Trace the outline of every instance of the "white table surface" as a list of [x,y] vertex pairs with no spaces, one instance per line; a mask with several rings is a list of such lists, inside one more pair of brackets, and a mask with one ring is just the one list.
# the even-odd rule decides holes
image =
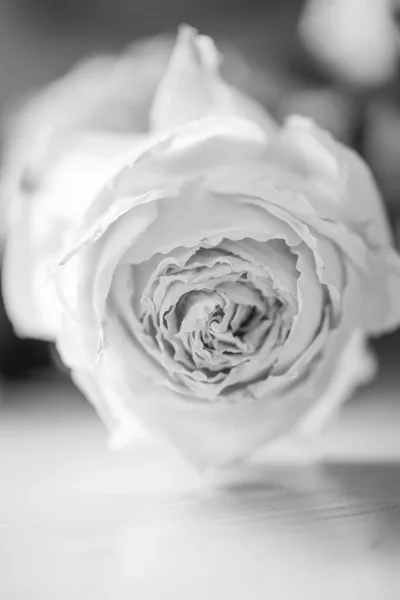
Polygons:
[[[217,600],[288,600],[292,599],[323,600],[398,600],[400,596],[400,401],[397,385],[370,388],[349,406],[311,450],[303,447],[296,452],[259,460],[225,486],[201,477],[152,440],[140,440],[131,453],[114,453],[107,449],[103,427],[91,408],[67,386],[39,382],[34,386],[20,386],[6,392],[0,412],[0,600]],[[308,462],[311,453],[319,461]]]

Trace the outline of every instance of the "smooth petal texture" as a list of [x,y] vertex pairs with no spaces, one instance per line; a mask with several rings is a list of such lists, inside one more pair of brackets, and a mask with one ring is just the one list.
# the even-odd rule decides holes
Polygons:
[[350,396],[356,389],[359,385],[365,385],[373,379],[377,370],[377,366],[374,357],[368,348],[364,335],[359,331],[355,331],[352,335],[340,354],[332,379],[326,390],[317,404],[305,417],[301,422],[297,430],[301,435],[307,435],[322,431],[330,421],[332,416],[338,409]]
[[79,137],[66,140],[63,148],[53,148],[53,157],[47,157],[46,175],[41,182],[39,188],[27,194],[24,190],[14,190],[14,201],[8,216],[9,224],[9,234],[5,251],[3,281],[4,299],[16,329],[20,335],[54,340],[59,314],[57,300],[51,281],[53,267],[64,248],[68,247],[74,224],[83,220],[92,200],[125,160],[127,149],[131,150],[137,143],[135,139],[112,139],[105,145],[93,140]]
[[[303,117],[290,117],[270,146],[270,151],[286,174],[295,177],[294,190],[305,193],[319,216],[343,224],[367,237],[367,241],[373,245],[381,243],[386,244],[391,235],[380,196],[369,169],[360,156],[336,141],[326,132],[322,130],[313,122]],[[290,189],[290,183],[287,179],[285,188]]]
[[93,240],[92,244],[83,247],[80,255],[75,255],[59,265],[53,275],[59,301],[63,309],[63,316],[56,337],[57,347],[64,361],[72,368],[78,365],[94,363],[104,345],[105,305],[114,272],[121,258],[156,218],[157,210],[156,204],[145,204],[134,211],[130,211],[129,218],[123,220],[119,227],[109,227],[107,235],[100,238],[99,244],[95,245]]
[[[160,36],[154,39],[137,41],[121,55],[106,55],[84,60],[58,80],[30,97],[7,116],[5,131],[5,150],[2,160],[1,203],[0,207],[1,223],[0,227],[1,239],[10,206],[17,202],[21,184],[28,198],[32,189],[42,186],[42,177],[46,177],[53,162],[54,148],[69,146],[69,137],[85,133],[134,135],[148,132],[149,108],[156,88],[167,65],[173,43],[169,37]],[[107,144],[110,138],[106,135]]]
[[99,221],[113,222],[116,214],[126,211],[126,198],[134,196],[148,197],[149,191],[157,192],[166,197],[170,194],[177,195],[177,191],[184,186],[189,187],[192,180],[201,181],[204,173],[224,166],[249,165],[262,158],[267,138],[264,131],[255,124],[245,120],[231,117],[212,117],[191,123],[182,130],[151,136],[145,140],[139,139],[137,146],[133,146],[131,155],[126,157],[126,164],[107,184],[95,200],[74,231],[77,248],[93,238],[94,232],[98,238],[107,227],[98,225]]
[[[9,312],[19,335],[54,339],[54,325],[57,318],[56,299],[48,284],[48,263],[62,250],[66,231],[73,236],[71,223],[79,223],[91,200],[94,191],[98,191],[111,175],[112,166],[105,164],[109,157],[112,163],[126,142],[132,150],[132,137],[147,131],[149,108],[156,88],[168,62],[173,41],[166,35],[153,39],[136,42],[121,55],[106,55],[84,60],[64,76],[30,98],[7,118],[5,153],[2,159],[1,202],[1,233],[7,233],[8,237],[4,267],[5,276],[3,286]],[[90,191],[86,184],[90,179],[94,186]]]
[[6,308],[16,333],[22,337],[42,338],[49,340],[54,339],[55,331],[57,324],[57,300],[52,289],[48,287],[46,259],[58,250],[58,243],[62,229],[57,222],[53,222],[52,227],[54,236],[44,242],[40,235],[36,235],[35,226],[39,217],[39,231],[42,224],[39,210],[31,204],[19,202],[14,204],[11,225],[11,232],[8,236],[3,259],[2,282],[2,292]]
[[221,58],[211,38],[198,35],[195,29],[188,26],[181,26],[173,53],[166,73],[159,86],[154,99],[150,117],[152,131],[167,131],[205,117],[212,116],[234,116],[244,118],[259,124],[269,135],[276,131],[277,125],[261,106],[238,90],[228,85],[221,77],[219,73]]

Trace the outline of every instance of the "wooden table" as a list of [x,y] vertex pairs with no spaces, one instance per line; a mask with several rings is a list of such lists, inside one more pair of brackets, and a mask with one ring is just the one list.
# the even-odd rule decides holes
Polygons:
[[215,476],[204,479],[151,439],[140,439],[130,453],[113,453],[106,447],[103,427],[89,405],[67,386],[46,382],[7,389],[0,413],[0,598],[6,600],[246,600],[339,600],[398,600],[400,596],[400,406],[397,385],[376,386],[361,393],[313,446],[300,445],[259,458],[245,473],[225,475],[224,483]]

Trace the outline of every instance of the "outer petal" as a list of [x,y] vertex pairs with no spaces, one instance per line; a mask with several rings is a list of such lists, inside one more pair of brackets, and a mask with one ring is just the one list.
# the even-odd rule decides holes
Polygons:
[[367,345],[364,335],[359,330],[355,330],[349,339],[338,359],[332,378],[326,390],[316,404],[300,423],[297,429],[301,434],[310,434],[320,430],[326,426],[332,416],[338,409],[349,397],[358,386],[368,383],[374,376],[376,372],[376,364],[373,356]]
[[[156,87],[166,67],[172,44],[169,37],[162,36],[136,43],[122,55],[101,56],[85,60],[61,78],[29,99],[22,109],[8,119],[5,151],[2,163],[0,238],[8,235],[5,263],[4,291],[10,315],[19,334],[50,339],[54,338],[55,308],[56,303],[47,282],[47,261],[61,250],[66,232],[80,220],[78,209],[85,212],[94,192],[100,188],[111,174],[105,159],[113,161],[120,153],[115,144],[114,133],[123,132],[123,136],[148,130],[149,107]],[[87,148],[87,132],[97,133],[96,141]],[[86,185],[90,179],[92,187]]]
[[167,71],[158,88],[153,104],[151,115],[152,130],[162,131],[181,126],[194,120],[213,115],[228,115],[247,118],[257,123],[266,131],[270,133],[276,130],[277,126],[273,120],[256,102],[223,81],[219,74],[220,57],[211,38],[197,35],[196,30],[187,26],[182,26],[179,31],[177,42]]
[[106,182],[125,161],[124,157],[128,147],[131,155],[136,140],[110,139],[104,146],[99,139],[89,144],[80,138],[67,143],[61,150],[55,146],[51,159],[47,157],[48,162],[44,177],[40,182],[39,187],[29,192],[11,186],[7,191],[15,197],[9,213],[8,234],[3,266],[3,289],[6,306],[17,332],[23,336],[54,339],[58,320],[57,300],[50,280],[49,268],[64,248],[75,224],[83,219],[93,198]]
[[119,262],[130,247],[137,242],[157,216],[157,204],[149,202],[125,214],[123,219],[118,220],[107,229],[107,235],[102,236],[97,244],[93,241],[82,247],[80,253],[73,255],[59,265],[53,275],[57,298],[62,310],[56,332],[57,346],[64,361],[71,367],[80,364],[95,362],[104,345],[105,306],[112,279]]
[[21,162],[20,149],[26,151],[28,155],[32,155],[32,148],[41,142],[48,141],[56,136],[64,136],[74,131],[141,133],[148,131],[148,113],[152,98],[170,57],[172,43],[169,37],[161,36],[132,44],[125,52],[119,55],[103,55],[83,60],[62,77],[31,97],[23,108],[10,120],[11,134],[10,142],[12,146],[18,145],[16,158]]
[[303,117],[291,116],[278,133],[271,141],[268,152],[269,163],[275,166],[275,172],[271,172],[271,180],[287,189],[306,194],[315,210],[321,217],[345,224],[351,229],[363,235],[371,245],[387,245],[390,238],[390,232],[382,200],[369,168],[360,156],[352,150],[337,142],[327,133],[310,120]]

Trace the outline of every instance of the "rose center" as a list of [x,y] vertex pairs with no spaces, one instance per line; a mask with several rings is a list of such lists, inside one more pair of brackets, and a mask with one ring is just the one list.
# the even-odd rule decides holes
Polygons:
[[175,340],[180,340],[186,350],[186,357],[190,357],[193,367],[208,370],[229,369],[233,366],[232,361],[233,356],[244,358],[254,354],[264,343],[271,329],[275,325],[283,306],[277,299],[261,299],[257,289],[237,283],[233,299],[225,292],[221,290],[209,291],[192,291],[185,294],[180,298],[175,308],[176,324],[179,332],[175,334]]

